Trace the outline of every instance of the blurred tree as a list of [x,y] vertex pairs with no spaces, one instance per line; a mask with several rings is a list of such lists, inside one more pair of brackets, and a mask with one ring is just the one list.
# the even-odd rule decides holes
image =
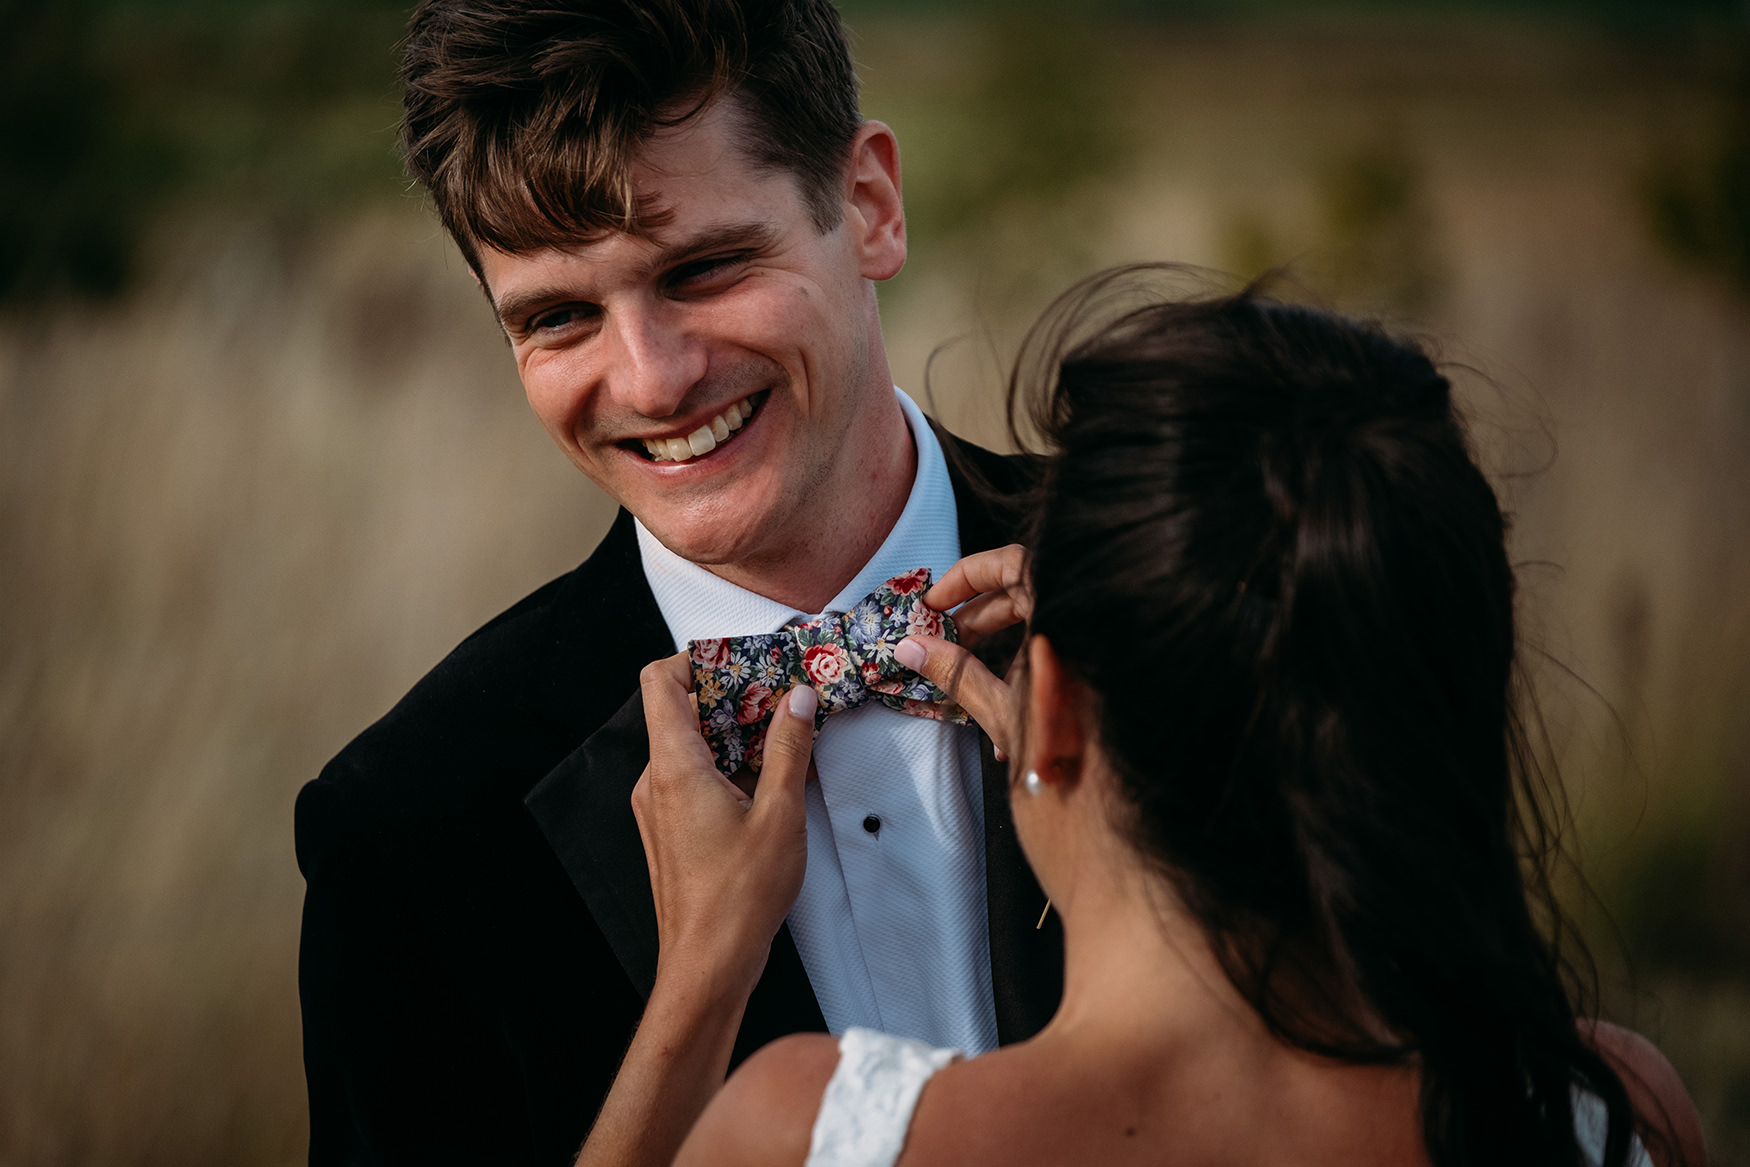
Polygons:
[[129,126],[122,112],[126,102],[111,78],[102,76],[92,61],[93,11],[78,0],[46,4],[23,0],[0,0],[0,157],[7,159],[0,171],[0,302],[36,300],[63,290],[100,295],[118,292],[130,273],[133,247],[174,170],[174,152],[164,139]]
[[1255,208],[1239,208],[1228,213],[1220,230],[1219,242],[1222,268],[1249,281],[1290,263],[1267,216]]
[[1312,164],[1313,217],[1292,227],[1280,223],[1281,213],[1242,204],[1228,211],[1220,230],[1221,263],[1229,270],[1249,280],[1278,269],[1307,291],[1353,308],[1422,314],[1437,307],[1445,282],[1445,264],[1439,249],[1437,216],[1429,199],[1424,169],[1393,132],[1357,147],[1331,146],[1326,160]]
[[915,165],[907,170],[907,211],[922,256],[953,252],[991,275],[1024,283],[1051,281],[1086,258],[1081,253],[1102,226],[1097,201],[1103,186],[1127,170],[1138,143],[1124,125],[1125,104],[1111,39],[1062,15],[1048,20],[1025,11],[990,13],[965,30],[969,48],[956,56],[953,79],[907,98],[914,106],[902,130]]
[[1338,157],[1321,176],[1320,191],[1327,238],[1325,263],[1334,293],[1346,299],[1379,302],[1407,311],[1422,312],[1435,305],[1442,279],[1434,236],[1436,219],[1427,200],[1422,168],[1395,135]]
[[1732,281],[1741,292],[1750,293],[1750,39],[1740,35],[1736,53],[1739,62],[1714,140],[1705,152],[1689,156],[1667,154],[1652,167],[1645,184],[1645,198],[1650,223],[1656,237],[1676,257],[1714,271]]
[[0,0],[0,206],[0,306],[19,307],[63,295],[108,297],[125,289],[138,246],[156,216],[189,204],[222,201],[246,212],[286,223],[357,199],[394,197],[400,189],[393,140],[395,119],[394,44],[406,15],[399,3],[316,0],[268,3],[227,0]]
[[1729,805],[1702,808],[1689,816],[1654,828],[1655,836],[1642,844],[1606,890],[1616,921],[1639,969],[1651,973],[1679,972],[1690,977],[1719,982],[1741,981],[1750,965],[1750,855],[1746,849],[1747,792],[1742,778],[1721,796]]
[[[1741,0],[1317,0],[1316,4],[1301,0],[1080,0],[1075,9],[1082,18],[1103,17],[1223,20],[1286,17],[1345,18],[1405,14],[1416,16],[1436,15],[1553,16],[1640,27],[1738,19],[1742,13]],[[840,7],[852,13],[939,14],[943,12],[988,11],[1000,7],[1011,12],[1062,13],[1062,8],[1040,0],[840,0]]]

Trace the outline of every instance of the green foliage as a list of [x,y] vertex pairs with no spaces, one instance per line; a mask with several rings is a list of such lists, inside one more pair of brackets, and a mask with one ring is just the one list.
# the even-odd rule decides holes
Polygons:
[[1439,253],[1437,225],[1422,165],[1395,134],[1356,147],[1332,150],[1327,158],[1310,166],[1316,210],[1315,221],[1290,235],[1259,209],[1242,207],[1229,213],[1220,235],[1223,264],[1249,280],[1281,267],[1348,305],[1422,314],[1436,307],[1443,289],[1445,264]]
[[1652,168],[1646,180],[1644,193],[1649,223],[1656,238],[1678,259],[1712,271],[1734,283],[1739,290],[1750,294],[1750,44],[1740,45],[1740,75],[1709,148],[1692,156],[1666,156]]
[[0,8],[0,153],[8,162],[0,171],[0,299],[35,297],[62,287],[96,295],[117,292],[129,276],[134,241],[173,169],[173,154],[162,137],[133,128],[115,114],[123,103],[119,86],[95,67],[89,50],[91,15],[79,4],[47,5],[12,3]]
[[1058,28],[1007,21],[984,26],[991,47],[980,68],[974,68],[963,88],[944,103],[954,118],[937,128],[942,138],[935,148],[955,160],[952,178],[926,178],[915,213],[933,228],[950,235],[974,233],[988,223],[992,210],[1027,206],[1036,210],[1063,202],[1091,177],[1110,172],[1121,148],[1112,126],[1112,102],[1100,87],[1102,46]]
[[890,114],[877,97],[869,106],[872,116],[892,117],[905,144],[908,224],[921,257],[956,255],[1003,283],[1054,279],[1085,258],[1083,252],[1102,226],[1097,203],[1103,185],[1125,173],[1134,158],[1138,140],[1122,122],[1127,110],[1110,32],[1061,18],[1046,20],[1012,14],[955,26],[955,35],[965,39],[950,76],[916,88]]
[[1436,298],[1441,278],[1434,252],[1435,218],[1427,202],[1424,179],[1418,162],[1394,139],[1340,156],[1327,168],[1320,185],[1328,240],[1331,285],[1339,294],[1360,299],[1381,301],[1406,310],[1425,311]]
[[[383,0],[0,0],[0,259],[0,307],[40,302],[64,294],[110,296],[127,286],[142,235],[159,214],[205,204],[241,205],[274,222],[295,223],[359,201],[392,197],[401,188],[393,144],[397,96],[392,72],[407,4]],[[1074,11],[1017,0],[846,0],[848,16],[956,12],[977,22],[990,43],[984,66],[956,79],[907,128],[907,149],[942,162],[915,168],[909,203],[923,242],[1039,272],[1075,265],[1101,212],[1094,194],[1132,160],[1112,51],[1097,29],[1105,19],[1267,19],[1475,11],[1539,13],[1668,24],[1732,18],[1728,0],[1359,0],[1309,6],[1282,0],[1097,0]],[[1678,253],[1750,281],[1750,131],[1738,125],[1713,159],[1669,170],[1654,184],[1648,202],[1660,236]],[[1401,201],[1405,179],[1388,159],[1335,181],[1352,226],[1337,229],[1338,263],[1360,285],[1388,284],[1386,295],[1418,305],[1430,295],[1429,271],[1386,273],[1378,258],[1388,235],[1416,244]],[[1264,254],[1255,230],[1247,256]]]
[[0,0],[0,151],[8,162],[0,171],[0,305],[37,303],[64,294],[106,297],[126,287],[142,236],[155,217],[174,207],[213,202],[247,205],[269,220],[290,221],[355,199],[392,196],[398,188],[392,131],[395,119],[394,46],[404,15],[390,5],[80,2]]
[[1750,966],[1750,832],[1742,806],[1732,814],[1693,814],[1653,832],[1627,861],[1607,892],[1617,923],[1637,964],[1648,973],[1679,971],[1689,977],[1720,981],[1743,981]]
[[[1477,15],[1523,17],[1554,16],[1641,27],[1704,21],[1733,21],[1742,13],[1737,0],[1318,0],[1310,4],[1305,0],[1080,0],[1076,7],[1081,16],[1172,19],[1296,18],[1315,17],[1376,17],[1386,15]],[[1064,6],[1040,0],[842,0],[840,7],[852,14],[939,15],[943,13],[991,12],[1061,14]]]

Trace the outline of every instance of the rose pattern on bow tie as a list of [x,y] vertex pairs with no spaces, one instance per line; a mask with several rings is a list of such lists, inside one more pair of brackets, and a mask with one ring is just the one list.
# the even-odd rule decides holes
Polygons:
[[761,765],[764,736],[778,696],[798,684],[810,684],[821,694],[814,725],[817,732],[828,715],[875,700],[908,715],[968,725],[968,716],[932,683],[893,660],[893,647],[908,634],[957,640],[952,620],[922,603],[932,578],[929,568],[919,568],[887,581],[846,613],[828,615],[768,634],[689,641],[701,729],[718,770],[728,776],[744,765],[757,772]]

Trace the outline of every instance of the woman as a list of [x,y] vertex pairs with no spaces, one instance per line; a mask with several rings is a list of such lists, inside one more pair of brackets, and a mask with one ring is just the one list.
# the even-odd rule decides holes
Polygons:
[[1662,1056],[1630,1033],[1577,1021],[1552,923],[1546,798],[1516,722],[1514,587],[1499,504],[1471,457],[1446,380],[1420,350],[1375,328],[1250,294],[1136,308],[1078,342],[1070,336],[1126,277],[1098,279],[1070,296],[1041,342],[1054,376],[1012,380],[1011,419],[1023,389],[1048,452],[1029,545],[965,559],[929,595],[933,607],[954,608],[967,642],[1023,619],[1029,633],[1011,686],[943,640],[910,641],[905,662],[951,691],[1011,758],[1015,828],[1065,930],[1065,993],[1057,1016],[1035,1039],[971,1060],[866,1033],[796,1036],[760,1051],[717,1094],[680,1152],[679,1164],[1217,1163],[1466,1164],[1703,1163],[1693,1106]]

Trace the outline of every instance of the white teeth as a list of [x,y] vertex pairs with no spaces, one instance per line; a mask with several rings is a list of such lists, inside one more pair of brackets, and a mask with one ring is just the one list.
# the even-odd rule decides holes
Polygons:
[[731,432],[739,430],[752,415],[753,407],[747,398],[730,405],[720,414],[684,438],[642,438],[645,448],[653,460],[683,462],[710,452],[727,439]]

